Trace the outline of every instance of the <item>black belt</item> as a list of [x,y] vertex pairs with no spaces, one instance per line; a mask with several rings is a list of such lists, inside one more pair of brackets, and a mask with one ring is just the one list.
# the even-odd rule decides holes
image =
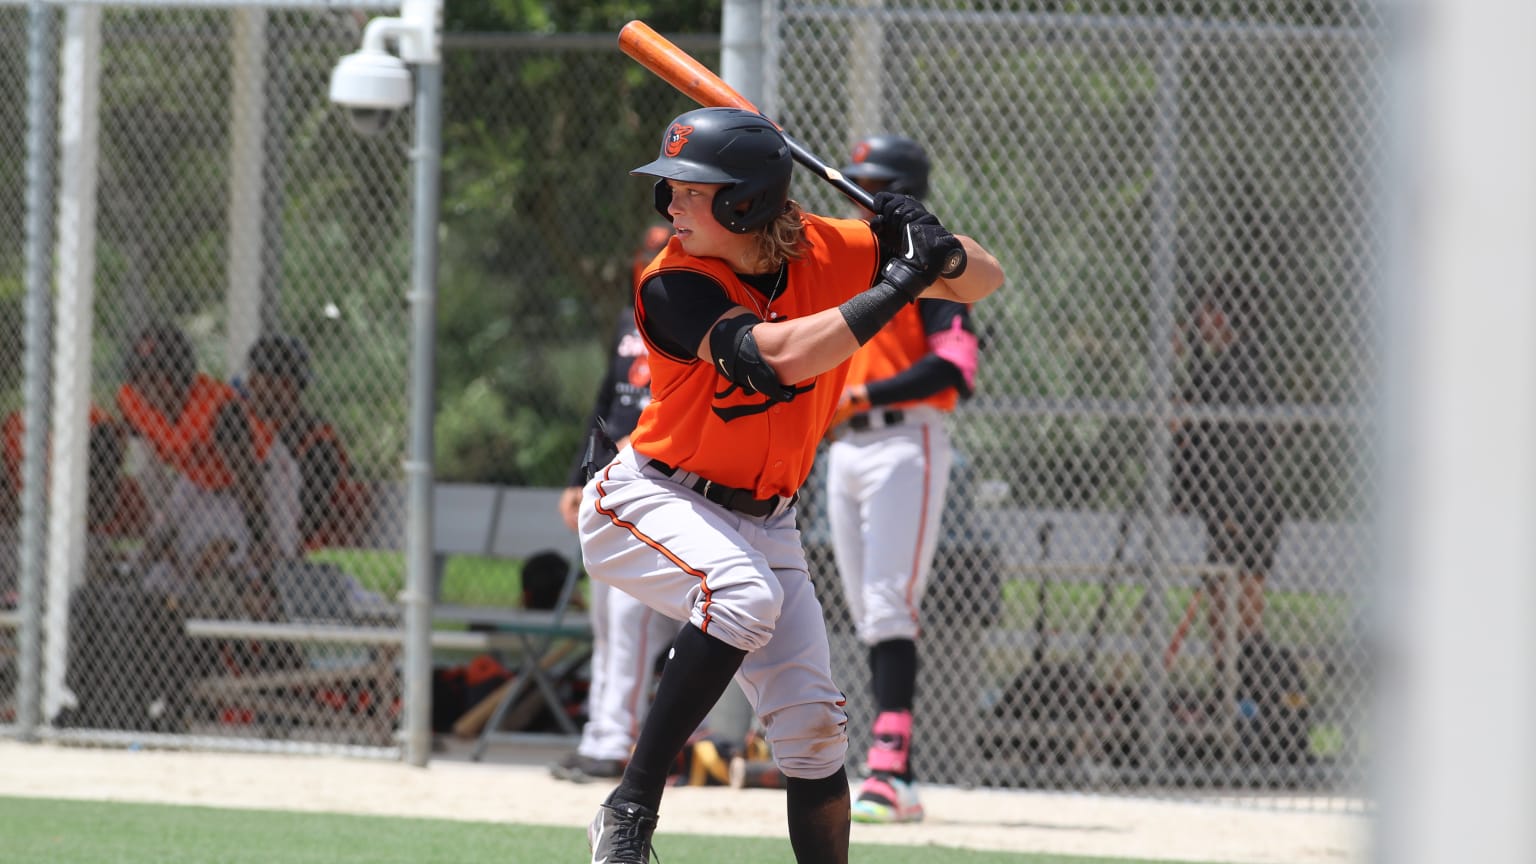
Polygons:
[[846,421],[849,428],[855,431],[863,431],[872,428],[871,414],[877,413],[883,421],[878,428],[882,428],[899,425],[904,422],[904,413],[900,410],[893,409],[879,412],[870,412],[853,415]]
[[[777,496],[766,499],[758,499],[748,490],[718,484],[698,476],[690,487],[707,499],[725,508],[748,516],[761,517],[767,516],[778,510],[785,499]],[[670,477],[679,473],[677,469],[657,459],[648,459],[648,466]],[[789,503],[794,503],[792,497]]]

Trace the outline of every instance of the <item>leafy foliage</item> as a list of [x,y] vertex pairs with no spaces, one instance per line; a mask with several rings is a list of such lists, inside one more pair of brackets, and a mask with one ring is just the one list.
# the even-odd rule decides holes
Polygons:
[[[688,100],[615,51],[568,51],[520,36],[509,44],[466,41],[446,56],[438,365],[440,400],[437,431],[439,474],[446,479],[561,486],[585,431],[580,428],[607,360],[609,323],[629,298],[629,255],[645,227],[655,221],[649,182],[628,175],[629,168],[647,160],[666,121],[689,107]],[[663,5],[494,3],[450,8],[448,26],[458,32],[480,29],[541,33],[614,33],[628,20],[640,16],[662,31],[719,32],[718,4],[692,2]]]

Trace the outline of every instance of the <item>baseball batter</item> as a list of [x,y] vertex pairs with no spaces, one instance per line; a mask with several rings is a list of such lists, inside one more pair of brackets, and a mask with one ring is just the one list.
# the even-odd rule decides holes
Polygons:
[[[782,134],[760,114],[708,107],[681,115],[665,130],[658,158],[631,173],[655,176],[656,208],[673,223],[674,236],[646,272],[636,296],[637,318],[651,357],[652,395],[626,448],[585,486],[579,521],[584,561],[591,575],[686,623],[678,634],[624,776],[588,826],[594,863],[641,864],[648,861],[668,767],[734,676],[761,719],[786,784],[789,837],[798,863],[846,864],[850,811],[843,696],[831,678],[828,638],[795,523],[794,500],[841,397],[852,353],[920,295],[970,302],[992,293],[1004,278],[995,258],[969,238],[954,236],[909,196],[882,195],[872,224],[815,216],[787,198],[793,162]],[[962,246],[970,260],[963,273],[939,281],[942,262]]]
[[[920,820],[924,812],[914,787],[911,754],[920,611],[937,543],[952,455],[944,417],[973,387],[979,349],[966,304],[927,296],[904,309],[853,357],[827,456],[827,502],[835,559],[858,636],[868,646],[872,689],[877,711],[865,777],[851,815],[862,822],[907,822]],[[888,191],[920,198],[926,195],[931,162],[917,142],[895,135],[876,135],[858,143],[843,173],[873,192]]]

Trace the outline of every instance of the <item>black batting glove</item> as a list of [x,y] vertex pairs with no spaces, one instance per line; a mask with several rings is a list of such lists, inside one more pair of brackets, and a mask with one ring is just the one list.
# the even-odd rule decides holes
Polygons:
[[[881,259],[886,261],[887,271],[892,263],[899,262],[925,280],[919,292],[941,276],[956,277],[963,271],[964,254],[960,241],[914,198],[882,191],[874,196],[876,215],[870,224],[879,242]],[[953,258],[961,265],[948,274],[942,272]]]
[[869,223],[879,242],[881,260],[885,261],[900,254],[904,240],[904,229],[906,225],[926,218],[931,224],[937,224],[937,220],[916,198],[906,195],[882,191],[873,195],[873,217]]

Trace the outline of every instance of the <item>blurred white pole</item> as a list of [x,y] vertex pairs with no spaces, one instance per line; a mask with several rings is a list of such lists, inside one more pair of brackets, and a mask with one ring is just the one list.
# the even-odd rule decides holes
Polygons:
[[1388,9],[1398,27],[1393,82],[1385,213],[1388,245],[1382,295],[1386,304],[1386,386],[1382,430],[1382,557],[1379,595],[1381,730],[1376,791],[1381,807],[1373,853],[1380,864],[1530,864],[1536,857],[1536,680],[1531,661],[1536,655],[1536,99],[1536,5],[1526,0],[1400,0]]
[[855,0],[854,7],[861,13],[852,20],[850,27],[847,70],[849,99],[847,114],[847,140],[841,143],[845,152],[837,153],[832,164],[840,164],[848,148],[861,139],[870,135],[896,131],[890,129],[883,98],[883,69],[886,62],[885,13],[886,0]]
[[231,60],[228,206],[229,235],[226,266],[226,317],[228,337],[225,347],[226,375],[241,374],[249,347],[261,335],[262,323],[264,252],[263,185],[267,158],[264,146],[267,138],[266,117],[268,14],[266,9],[247,7],[231,10],[230,52]]
[[62,52],[59,125],[60,171],[56,263],[57,320],[54,340],[53,375],[46,566],[48,593],[45,636],[43,716],[50,720],[71,700],[65,691],[69,597],[83,580],[88,486],[89,411],[91,402],[99,139],[99,97],[101,73],[101,8],[75,5],[65,13]]
[[763,0],[724,0],[722,10],[720,77],[765,113],[770,110],[763,101],[764,92],[765,22]]

